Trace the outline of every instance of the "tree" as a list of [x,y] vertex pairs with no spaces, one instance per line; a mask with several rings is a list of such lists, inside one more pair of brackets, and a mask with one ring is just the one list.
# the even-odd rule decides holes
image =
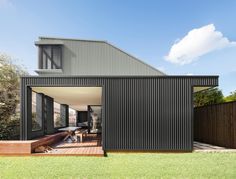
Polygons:
[[227,102],[234,101],[236,101],[236,89],[235,91],[230,93],[231,94],[227,96],[223,99]]
[[20,66],[19,65],[15,65],[10,57],[3,54],[0,54],[0,139],[8,139],[12,136],[10,134],[12,130],[8,127],[14,125],[19,125],[19,113],[17,114],[15,109],[19,108],[19,102],[20,76],[23,75],[27,74],[25,70]]
[[207,105],[212,104],[216,104],[224,102],[224,97],[221,90],[217,88],[210,88],[210,89],[198,92],[197,91],[194,95],[194,105],[195,107]]

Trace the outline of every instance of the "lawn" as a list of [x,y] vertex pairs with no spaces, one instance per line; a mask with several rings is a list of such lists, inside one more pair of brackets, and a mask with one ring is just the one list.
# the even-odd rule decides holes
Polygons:
[[108,154],[108,157],[32,157],[0,157],[0,178],[76,178],[236,178],[236,153],[196,153],[174,154],[161,154],[140,153],[136,154]]

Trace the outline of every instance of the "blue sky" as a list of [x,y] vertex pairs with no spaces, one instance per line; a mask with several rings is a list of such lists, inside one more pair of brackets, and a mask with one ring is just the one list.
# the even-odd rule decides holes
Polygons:
[[220,88],[226,96],[231,91],[236,90],[236,25],[235,21],[236,17],[236,0],[221,1],[211,0],[200,0],[196,1],[182,0],[129,1],[121,0],[117,1],[99,0],[72,0],[68,1],[56,0],[42,0],[38,1],[14,0],[0,0],[0,51],[8,54],[16,59],[28,69],[32,73],[37,67],[37,49],[34,45],[34,41],[40,36],[46,36],[76,38],[89,39],[106,40],[153,66],[162,70],[169,75],[184,74],[191,74],[195,75],[200,74],[220,75]]

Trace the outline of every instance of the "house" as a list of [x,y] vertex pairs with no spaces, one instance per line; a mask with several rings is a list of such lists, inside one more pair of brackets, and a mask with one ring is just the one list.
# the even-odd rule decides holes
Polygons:
[[38,48],[38,63],[37,76],[27,76],[21,78],[21,140],[28,140],[57,132],[60,127],[64,127],[69,125],[69,109],[75,110],[76,118],[76,125],[85,123],[87,122],[90,132],[101,133],[103,150],[108,151],[121,151],[125,150],[136,151],[142,151],[146,150],[153,151],[193,151],[193,93],[197,91],[213,87],[218,85],[218,76],[177,76],[167,75],[160,71],[118,48],[105,41],[41,37],[34,43]]

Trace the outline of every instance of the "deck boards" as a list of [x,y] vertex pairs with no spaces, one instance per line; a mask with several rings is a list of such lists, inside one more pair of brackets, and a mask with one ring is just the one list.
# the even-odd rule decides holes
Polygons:
[[[62,141],[63,137],[67,134],[63,133],[56,133],[58,134],[49,135],[38,139],[25,141],[0,141],[0,156],[104,156],[104,152],[102,148],[101,141],[101,137],[100,135],[92,134],[88,134],[84,139],[83,143],[75,142],[66,142]],[[34,149],[41,145],[50,145],[54,149],[53,150],[47,153],[33,153]],[[54,145],[54,142],[58,142],[56,143]]]
[[104,152],[101,145],[101,137],[96,135],[97,134],[88,134],[87,138],[86,136],[83,143],[79,142],[66,142],[62,141],[52,146],[53,150],[47,153],[35,153],[31,155],[44,156],[104,156]]

